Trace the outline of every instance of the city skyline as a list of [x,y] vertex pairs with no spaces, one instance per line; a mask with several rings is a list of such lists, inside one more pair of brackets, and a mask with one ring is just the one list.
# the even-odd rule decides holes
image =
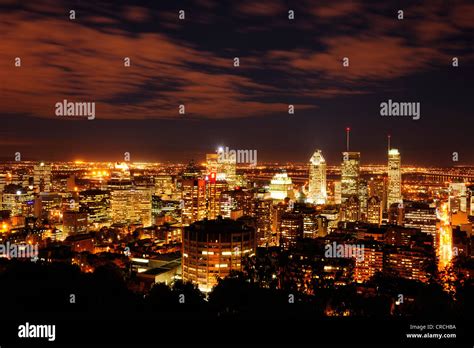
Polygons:
[[[25,158],[52,160],[74,159],[106,160],[128,151],[140,161],[186,161],[222,144],[235,148],[256,149],[262,161],[305,161],[316,147],[324,150],[327,163],[335,163],[344,145],[340,130],[349,125],[353,130],[352,148],[364,154],[361,160],[366,163],[385,163],[383,147],[387,134],[392,134],[394,146],[403,153],[405,163],[424,165],[474,164],[469,138],[458,135],[474,126],[469,98],[472,93],[473,55],[470,46],[474,6],[465,0],[447,7],[436,0],[429,8],[410,2],[390,2],[374,4],[346,1],[330,4],[264,2],[252,7],[248,1],[237,4],[220,4],[214,1],[195,0],[178,5],[140,1],[133,4],[87,4],[50,0],[40,5],[5,3],[0,5],[2,13],[8,14],[0,55],[0,76],[4,83],[0,97],[2,123],[0,143],[0,158],[7,158],[19,150]],[[419,118],[382,117],[381,104],[418,103]],[[54,106],[63,103],[94,103],[94,118],[71,116]],[[458,153],[458,163],[452,162],[453,152]],[[96,37],[95,42],[82,37]]]

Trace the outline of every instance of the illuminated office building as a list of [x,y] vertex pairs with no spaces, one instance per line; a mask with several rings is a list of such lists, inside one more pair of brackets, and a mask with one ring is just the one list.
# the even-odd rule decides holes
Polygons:
[[6,184],[6,179],[7,175],[2,173],[0,173],[0,194],[2,193],[4,188]]
[[363,179],[360,179],[359,184],[359,191],[358,195],[360,206],[360,217],[358,217],[362,220],[365,220],[367,215],[368,192],[368,185],[367,180]]
[[431,208],[428,204],[417,202],[409,202],[404,205],[403,222],[404,226],[408,228],[419,228],[422,232],[431,234],[436,241],[436,227],[437,217],[435,208]]
[[87,215],[89,224],[97,224],[106,223],[110,221],[110,192],[96,189],[81,191],[79,195],[80,207],[81,211],[87,212]]
[[204,179],[196,178],[191,178],[189,179],[182,179],[181,183],[182,197],[182,221],[184,225],[188,225],[196,221],[203,220],[206,216],[206,182]]
[[223,192],[227,190],[228,186],[227,181],[217,180],[216,181],[215,176],[211,176],[211,178],[207,177],[206,183],[207,197],[207,218],[214,219],[221,214],[220,207],[221,209],[221,203],[220,199]]
[[185,169],[178,183],[178,188],[181,193],[181,202],[182,222],[184,225],[188,225],[194,222],[206,218],[207,213],[206,188],[206,180],[202,178],[202,174],[192,160]]
[[237,179],[236,168],[237,160],[236,156],[230,155],[224,151],[224,148],[220,147],[217,154],[210,154],[206,156],[207,164],[207,170],[211,171],[216,169],[216,178],[221,180],[225,180],[228,184],[230,189],[237,185]]
[[360,203],[359,198],[355,195],[354,195],[350,197],[342,204],[341,209],[341,220],[344,221],[357,221],[361,219],[360,214],[361,209],[360,208]]
[[467,189],[465,183],[457,182],[450,182],[449,185],[449,210],[452,212],[466,212],[467,206]]
[[116,163],[111,172],[110,180],[107,183],[107,187],[110,192],[110,207],[112,222],[115,223],[130,223],[133,215],[131,200],[132,202],[132,195],[131,191],[133,187],[131,180],[129,169],[127,164],[123,163],[122,164]]
[[310,160],[309,169],[309,190],[307,198],[307,202],[317,204],[325,204],[327,200],[326,175],[326,162],[322,154],[321,150],[317,150],[313,155]]
[[34,213],[33,199],[33,195],[26,189],[17,185],[12,184],[6,185],[2,194],[2,210],[8,210],[11,212],[10,216],[28,216]]
[[341,202],[344,203],[352,196],[358,196],[359,190],[360,164],[360,152],[343,152],[343,159],[341,171]]
[[342,181],[335,181],[334,184],[334,203],[337,204],[341,204],[342,200],[341,182]]
[[155,189],[155,194],[161,196],[163,196],[171,198],[175,192],[175,179],[170,175],[159,175],[154,177]]
[[143,225],[143,227],[149,227],[152,223],[151,202],[152,190],[147,187],[137,187],[130,191],[130,207],[131,205],[130,215],[127,220],[133,223],[139,223]]
[[387,211],[388,210],[387,203],[387,183],[388,181],[386,177],[380,178],[382,177],[372,177],[367,181],[368,187],[368,197],[376,196],[380,199],[383,211]]
[[336,228],[340,220],[340,215],[338,209],[337,209],[333,207],[331,208],[323,209],[320,215],[324,218],[327,225],[327,229],[332,230]]
[[293,209],[294,213],[302,214],[303,220],[303,238],[312,238],[323,237],[327,235],[328,221],[324,216],[318,215],[318,212],[314,208],[303,205],[298,205]]
[[376,224],[380,225],[382,220],[382,206],[381,201],[377,196],[373,196],[368,199],[367,204],[367,215],[366,219],[368,223]]
[[40,193],[35,197],[34,204],[34,216],[43,219],[47,219],[52,222],[57,222],[61,219],[62,211],[62,195],[55,193]]
[[209,292],[216,285],[219,278],[225,278],[232,271],[243,271],[242,261],[243,257],[252,256],[256,250],[256,245],[255,230],[251,227],[240,222],[229,219],[219,218],[215,220],[205,220],[196,222],[184,228],[183,243],[182,272],[184,281],[189,281],[197,285],[200,290],[204,292]]
[[435,252],[430,253],[423,250],[408,248],[392,248],[386,250],[385,263],[385,269],[392,274],[396,275],[398,277],[427,283],[433,275],[430,269],[432,270],[435,263]]
[[302,214],[298,213],[293,213],[287,212],[282,215],[280,223],[280,246],[284,249],[288,249],[295,245],[298,238],[302,238],[304,233],[304,219]]
[[33,171],[33,178],[34,188],[36,193],[43,192],[50,192],[51,188],[51,177],[52,169],[51,165],[48,165],[42,162],[39,165],[35,165]]
[[225,191],[221,193],[220,200],[220,212],[223,217],[232,218],[232,213],[241,211],[242,215],[251,215],[253,210],[253,192],[246,190],[234,190],[230,191]]
[[403,202],[401,190],[401,157],[399,151],[396,149],[390,149],[388,152],[388,194],[387,201],[388,207],[395,203],[401,203]]
[[362,258],[355,257],[354,280],[359,283],[365,282],[371,279],[377,272],[382,272],[384,264],[384,255],[381,243],[373,242],[365,242],[361,246],[361,252]]
[[272,200],[266,199],[255,199],[253,203],[252,215],[256,220],[256,239],[259,246],[266,246],[271,243],[272,231],[272,224],[271,226],[272,218],[272,211],[273,213],[272,204]]
[[287,173],[276,173],[271,180],[269,188],[270,193],[270,197],[275,201],[279,201],[283,200],[287,197],[293,198],[293,186],[292,181],[290,177],[288,177]]
[[[216,153],[212,153],[210,154],[206,154],[206,167],[205,174],[210,178],[215,178],[215,180],[226,180],[227,175],[225,171],[226,167],[226,162],[219,158],[219,155]],[[228,174],[232,175],[231,170],[230,168]]]

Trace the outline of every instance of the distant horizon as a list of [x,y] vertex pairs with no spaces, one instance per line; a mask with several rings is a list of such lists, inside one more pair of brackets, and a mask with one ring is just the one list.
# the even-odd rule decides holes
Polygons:
[[[181,165],[186,165],[193,161],[198,165],[204,164],[206,153],[202,159],[203,160],[190,159],[186,161],[171,161],[167,160],[163,161],[137,160],[126,161],[118,159],[119,160],[111,160],[79,159],[50,160],[45,158],[37,159],[25,159],[20,161],[16,161],[0,157],[0,165],[22,163],[28,162],[35,163],[39,163],[43,162],[48,163],[72,163],[76,164],[99,163],[120,163],[143,164],[158,164]],[[401,167],[438,168],[474,168],[474,164],[458,164],[450,166],[448,165],[438,165],[410,164],[401,162]],[[259,161],[256,166],[256,167],[268,165],[281,165],[285,164],[292,165],[309,165],[309,161],[305,162],[295,161]],[[361,161],[361,167],[378,166],[387,166],[387,163],[365,163]],[[341,163],[331,164],[333,163],[326,163],[328,167],[337,167],[341,166],[342,160]],[[251,167],[250,165],[237,163],[237,167]]]

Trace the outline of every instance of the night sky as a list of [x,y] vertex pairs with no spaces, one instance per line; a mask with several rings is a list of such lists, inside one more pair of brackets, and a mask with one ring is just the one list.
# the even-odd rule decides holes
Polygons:
[[[339,164],[345,145],[345,127],[351,126],[351,150],[362,152],[362,163],[386,163],[386,134],[391,134],[393,147],[400,148],[402,163],[436,165],[474,164],[474,111],[474,4],[470,1],[274,1],[109,1],[31,1],[21,5],[9,0],[0,2],[0,157],[13,160],[15,152],[21,152],[23,159],[54,160],[122,160],[124,152],[130,152],[132,161],[185,161],[192,158],[201,161],[220,144],[235,149],[257,149],[259,161],[308,161],[315,148],[320,148],[330,164]],[[416,121],[408,117],[380,117],[380,103],[389,100],[421,103],[421,119]],[[63,100],[96,103],[96,119],[55,116],[55,104]],[[459,152],[459,163],[452,163],[452,152]],[[186,106],[186,115],[177,113],[180,103]],[[288,104],[295,105],[295,115],[288,115]],[[185,20],[178,20],[178,10],[185,10]],[[288,20],[288,10],[295,10],[295,20]],[[131,57],[131,67],[124,67],[124,57]],[[233,67],[233,57],[240,57],[240,67]],[[459,57],[459,67],[452,67],[452,57]],[[76,20],[69,20],[70,10],[76,10]],[[21,57],[21,68],[15,67],[15,57]],[[342,58],[349,57],[349,67],[343,67]],[[399,9],[404,10],[404,20],[397,19]]]

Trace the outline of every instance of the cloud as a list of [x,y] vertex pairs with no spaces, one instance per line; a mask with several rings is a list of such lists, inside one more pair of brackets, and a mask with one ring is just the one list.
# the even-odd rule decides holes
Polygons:
[[339,2],[331,2],[319,3],[316,7],[312,7],[311,12],[314,15],[321,18],[330,19],[337,17],[340,17],[350,15],[358,15],[362,7],[360,3],[354,0],[355,1]]
[[[5,89],[0,98],[2,106],[5,110],[45,117],[53,117],[55,103],[64,99],[72,101],[95,101],[97,105],[97,118],[167,118],[178,117],[178,104],[189,104],[187,108],[190,114],[203,117],[243,117],[274,112],[287,112],[287,107],[283,103],[268,102],[252,98],[252,92],[270,92],[274,88],[256,82],[240,74],[246,68],[234,68],[232,58],[223,58],[158,33],[143,33],[132,36],[121,30],[101,31],[69,21],[47,18],[24,22],[20,17],[10,21],[11,25],[4,33],[0,59],[5,67],[2,72]],[[14,57],[21,57],[22,68],[14,68]],[[131,68],[126,68],[123,64],[125,56],[131,58]],[[137,18],[137,12],[132,17]]]
[[[252,50],[234,48],[232,40],[216,43],[217,47],[211,51],[210,44],[202,45],[178,32],[181,27],[175,10],[154,12],[144,7],[118,7],[116,13],[104,6],[88,12],[79,7],[80,20],[68,20],[68,7],[47,0],[43,5],[31,3],[18,7],[9,6],[1,24],[0,79],[3,83],[0,104],[3,112],[53,118],[55,102],[64,100],[97,102],[97,119],[138,119],[183,117],[178,114],[178,106],[185,103],[188,116],[210,118],[247,117],[278,113],[287,114],[287,104],[295,104],[297,109],[316,108],[317,99],[368,93],[373,84],[433,69],[438,64],[449,64],[451,56],[445,51],[462,49],[462,41],[449,40],[472,26],[468,18],[474,11],[474,6],[467,4],[453,7],[441,17],[439,6],[407,8],[408,13],[417,19],[407,25],[397,20],[390,9],[378,7],[368,9],[359,2],[332,2],[322,6],[311,6],[308,11],[325,23],[323,29],[317,29],[318,21],[310,27],[298,7],[295,22],[288,24],[284,2],[236,2],[233,6],[240,17],[267,16],[270,22],[261,24],[267,29],[268,41],[262,42],[264,48]],[[200,0],[205,13],[193,12],[188,26],[198,23],[201,29],[208,10],[214,12],[218,3]],[[150,26],[152,17],[163,18],[163,27],[175,29],[166,33]],[[331,20],[351,16],[358,22],[344,21],[335,31]],[[285,30],[285,43],[271,29]],[[241,59],[241,67],[233,68],[233,58],[237,54]],[[14,67],[14,57],[21,57],[22,68]],[[131,58],[131,68],[124,67],[124,57]],[[351,59],[347,69],[341,64],[344,57]],[[294,31],[287,33],[288,27],[294,25]],[[392,17],[380,13],[391,13]]]

